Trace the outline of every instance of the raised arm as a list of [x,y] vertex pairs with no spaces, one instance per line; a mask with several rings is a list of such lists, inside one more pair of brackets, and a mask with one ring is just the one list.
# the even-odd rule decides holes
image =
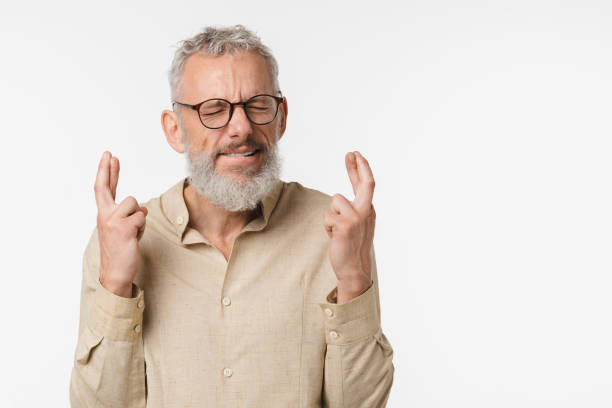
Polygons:
[[337,287],[327,297],[327,302],[320,304],[324,320],[325,318],[326,344],[322,405],[329,408],[374,408],[385,407],[389,396],[394,377],[393,354],[392,346],[382,331],[380,321],[380,308],[378,282],[374,250],[373,247],[371,252],[372,266],[372,284],[365,292],[343,304],[337,304]]
[[98,215],[97,226],[91,237],[83,257],[83,271],[80,310],[79,333],[70,383],[70,399],[72,407],[146,407],[146,379],[142,331],[142,320],[144,308],[144,292],[132,283],[138,267],[139,259],[138,243],[144,231],[146,208],[140,207],[132,196],[118,205],[114,203],[119,170],[119,161],[106,151],[99,165],[95,188]]
[[326,339],[325,368],[322,401],[326,407],[385,407],[393,381],[394,367],[392,363],[393,349],[381,329],[378,281],[373,242],[376,215],[372,203],[374,188],[374,178],[367,160],[357,152],[349,152],[344,159],[355,197],[352,202],[340,194],[335,194],[332,198],[330,208],[325,215],[324,224],[330,240],[329,259],[338,281],[337,287],[327,296],[327,303],[320,303],[325,321]]

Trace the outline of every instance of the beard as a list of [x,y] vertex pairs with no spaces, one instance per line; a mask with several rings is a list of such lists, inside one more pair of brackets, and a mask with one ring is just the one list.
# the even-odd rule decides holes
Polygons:
[[[189,176],[188,181],[197,191],[214,205],[227,211],[236,212],[252,210],[258,207],[259,202],[265,197],[270,194],[279,180],[281,161],[278,151],[277,141],[273,143],[268,147],[263,144],[257,143],[249,139],[243,143],[238,144],[234,143],[219,147],[211,153],[204,152],[198,155],[193,154],[190,147],[184,131],[183,136]],[[260,150],[259,154],[265,155],[265,162],[259,169],[245,168],[237,165],[228,168],[240,177],[235,177],[215,171],[215,161],[221,151],[235,149],[243,146]]]

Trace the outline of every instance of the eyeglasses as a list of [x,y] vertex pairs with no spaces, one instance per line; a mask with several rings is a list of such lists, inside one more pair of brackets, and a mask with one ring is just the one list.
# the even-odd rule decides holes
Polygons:
[[172,105],[177,104],[195,110],[199,115],[200,120],[203,126],[210,129],[218,129],[227,125],[231,120],[235,106],[242,105],[248,120],[255,125],[264,125],[273,121],[277,115],[279,105],[286,99],[282,96],[276,96],[265,94],[259,94],[250,98],[246,101],[233,103],[224,99],[218,98],[209,99],[194,105],[185,104],[177,101],[172,101]]

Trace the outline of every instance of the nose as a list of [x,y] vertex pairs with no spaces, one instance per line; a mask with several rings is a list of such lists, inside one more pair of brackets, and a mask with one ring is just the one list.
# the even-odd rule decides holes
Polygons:
[[247,116],[243,105],[236,105],[234,109],[232,116],[227,126],[230,133],[230,138],[240,138],[245,139],[253,132],[252,125]]

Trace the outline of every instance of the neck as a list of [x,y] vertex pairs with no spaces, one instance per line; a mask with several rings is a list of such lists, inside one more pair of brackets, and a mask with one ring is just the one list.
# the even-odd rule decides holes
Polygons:
[[211,241],[233,242],[235,238],[250,221],[257,217],[260,211],[256,208],[255,210],[232,212],[218,207],[213,204],[205,197],[198,193],[192,185],[187,185],[183,192],[185,201],[189,214],[189,226],[196,229],[206,238]]

